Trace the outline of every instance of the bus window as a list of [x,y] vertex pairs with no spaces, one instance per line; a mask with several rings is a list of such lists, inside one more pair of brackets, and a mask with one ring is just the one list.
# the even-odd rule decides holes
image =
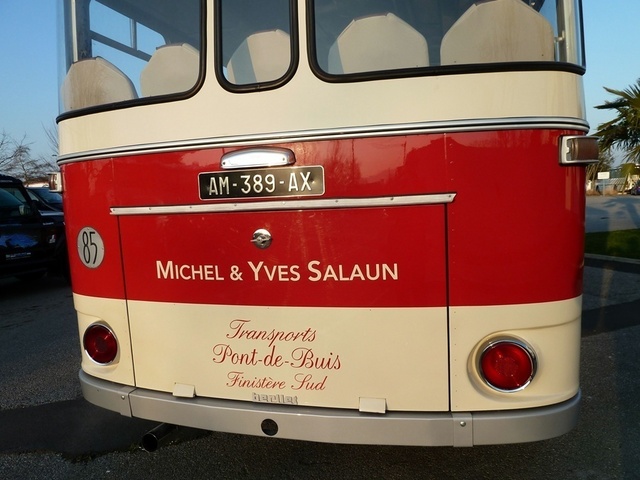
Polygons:
[[354,19],[336,40],[329,50],[329,73],[353,73],[367,71],[407,68],[426,67],[429,63],[427,43],[424,37],[412,27],[392,13],[384,13]]
[[146,97],[187,92],[195,86],[200,74],[201,27],[200,0],[187,0],[179,4],[166,0],[159,1],[145,0],[68,0],[63,3],[65,53],[62,57],[64,64],[61,70],[64,74],[61,85],[61,112],[128,101]]
[[534,61],[553,61],[555,56],[554,47],[554,33],[550,22],[531,7],[519,0],[494,0],[487,2],[476,2],[469,7],[451,27],[443,37],[441,47],[441,61],[442,65],[459,64]]
[[223,0],[218,3],[220,24],[218,30],[220,51],[218,68],[223,72],[223,83],[229,83],[231,87],[258,84],[273,83],[283,79],[292,68],[293,51],[292,34],[293,8],[289,0],[276,0],[268,2],[255,2],[244,0]]
[[525,68],[555,68],[584,69],[581,38],[581,15],[579,3],[575,0],[412,0],[396,2],[386,0],[345,2],[340,3],[329,0],[314,0],[313,5],[314,20],[312,36],[315,54],[312,60],[321,76],[340,76],[352,74],[381,75],[395,71],[396,75],[407,75],[439,74],[460,71],[459,65],[469,66],[464,70],[521,69],[523,63],[545,63],[538,67],[531,65]]

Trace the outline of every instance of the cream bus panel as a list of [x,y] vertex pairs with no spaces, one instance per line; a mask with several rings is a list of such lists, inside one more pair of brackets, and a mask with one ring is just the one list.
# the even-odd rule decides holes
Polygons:
[[372,405],[391,411],[447,411],[449,407],[448,358],[446,308],[369,309],[365,308],[278,308],[195,305],[129,301],[132,329],[133,354],[136,359],[136,387],[173,393],[176,385],[194,386],[195,396],[255,401],[335,408],[362,409]]
[[[118,343],[118,355],[113,362],[106,366],[97,364],[83,351],[82,360],[82,370],[91,375],[120,384],[134,385],[133,361],[131,355],[131,348],[126,304],[124,300],[97,298],[74,294],[74,305],[77,312],[79,329],[81,337],[90,325],[97,323],[104,324],[115,333]],[[82,338],[80,339],[82,349]]]
[[[532,407],[558,403],[573,397],[579,390],[579,376],[581,301],[581,297],[570,300],[538,304],[474,307],[450,307],[451,366],[451,411],[475,411]],[[510,393],[502,393],[492,389],[484,383],[478,373],[476,362],[480,353],[479,349],[491,339],[504,337],[520,339],[531,346],[537,357],[537,372],[532,382],[522,391]]]
[[[359,409],[371,401],[389,411],[448,411],[451,393],[451,411],[460,412],[531,408],[557,403],[573,398],[578,391],[581,300],[577,299],[541,304],[486,307],[451,307],[450,353],[447,347],[446,308],[368,309],[338,308],[275,308],[219,306],[131,301],[128,306],[132,321],[131,336],[136,364],[136,387],[173,393],[188,389],[196,396],[312,406]],[[506,337],[522,339],[536,352],[538,367],[534,380],[524,390],[511,393],[498,392],[485,385],[477,371],[476,362],[480,349],[489,339]],[[119,339],[119,358],[111,365],[100,367],[83,354],[82,369],[91,375],[119,384],[134,386],[127,317],[124,301],[86,297],[75,294],[74,299],[78,312],[80,332],[96,321],[108,324]],[[556,324],[549,324],[548,318],[560,318]]]
[[[67,119],[60,123],[60,156],[138,145],[157,145],[172,142],[229,142],[238,138],[261,138],[322,135],[351,128],[362,130],[384,127],[395,124],[397,128],[428,128],[452,122],[464,122],[471,118],[487,121],[511,118],[583,119],[585,114],[580,76],[564,72],[517,72],[399,79],[374,82],[335,84],[323,83],[301,65],[296,76],[280,89],[245,95],[233,94],[207,84],[193,97],[187,100],[104,112],[82,117]],[[469,88],[469,79],[473,77],[473,88]],[[299,102],[304,102],[305,108],[299,108]]]

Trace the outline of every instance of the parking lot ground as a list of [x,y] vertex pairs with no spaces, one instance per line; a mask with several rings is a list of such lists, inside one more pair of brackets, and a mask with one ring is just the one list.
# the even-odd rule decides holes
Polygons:
[[0,410],[0,424],[3,430],[0,440],[0,452],[15,453],[39,451],[50,451],[59,453],[68,458],[76,459],[113,451],[125,451],[130,448],[136,448],[143,434],[155,426],[153,422],[130,418],[96,407],[82,398],[51,403],[31,407],[6,410]]
[[619,230],[636,229],[640,229],[640,196],[622,195],[617,195],[613,196],[586,196],[586,213],[585,224],[587,232],[602,232]]
[[585,260],[582,327],[584,337],[640,324],[640,261],[588,255]]

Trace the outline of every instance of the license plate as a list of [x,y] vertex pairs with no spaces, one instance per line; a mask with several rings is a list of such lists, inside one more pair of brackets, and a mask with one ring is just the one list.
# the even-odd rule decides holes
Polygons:
[[324,194],[324,171],[322,166],[310,166],[306,167],[288,167],[253,169],[199,173],[199,187],[201,200],[270,197],[303,196],[315,196]]

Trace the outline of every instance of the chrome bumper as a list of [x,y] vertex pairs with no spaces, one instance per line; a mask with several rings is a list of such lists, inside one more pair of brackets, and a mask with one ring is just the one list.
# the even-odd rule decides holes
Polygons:
[[405,412],[389,412],[385,414],[369,414],[351,410],[277,405],[197,397],[189,399],[175,397],[171,394],[121,385],[95,378],[80,370],[80,379],[84,397],[91,403],[126,416],[214,431],[330,443],[423,446],[465,446],[530,442],[556,437],[569,431],[577,424],[580,398],[580,393],[568,401],[551,406],[521,410],[457,413],[445,412],[427,413]]

